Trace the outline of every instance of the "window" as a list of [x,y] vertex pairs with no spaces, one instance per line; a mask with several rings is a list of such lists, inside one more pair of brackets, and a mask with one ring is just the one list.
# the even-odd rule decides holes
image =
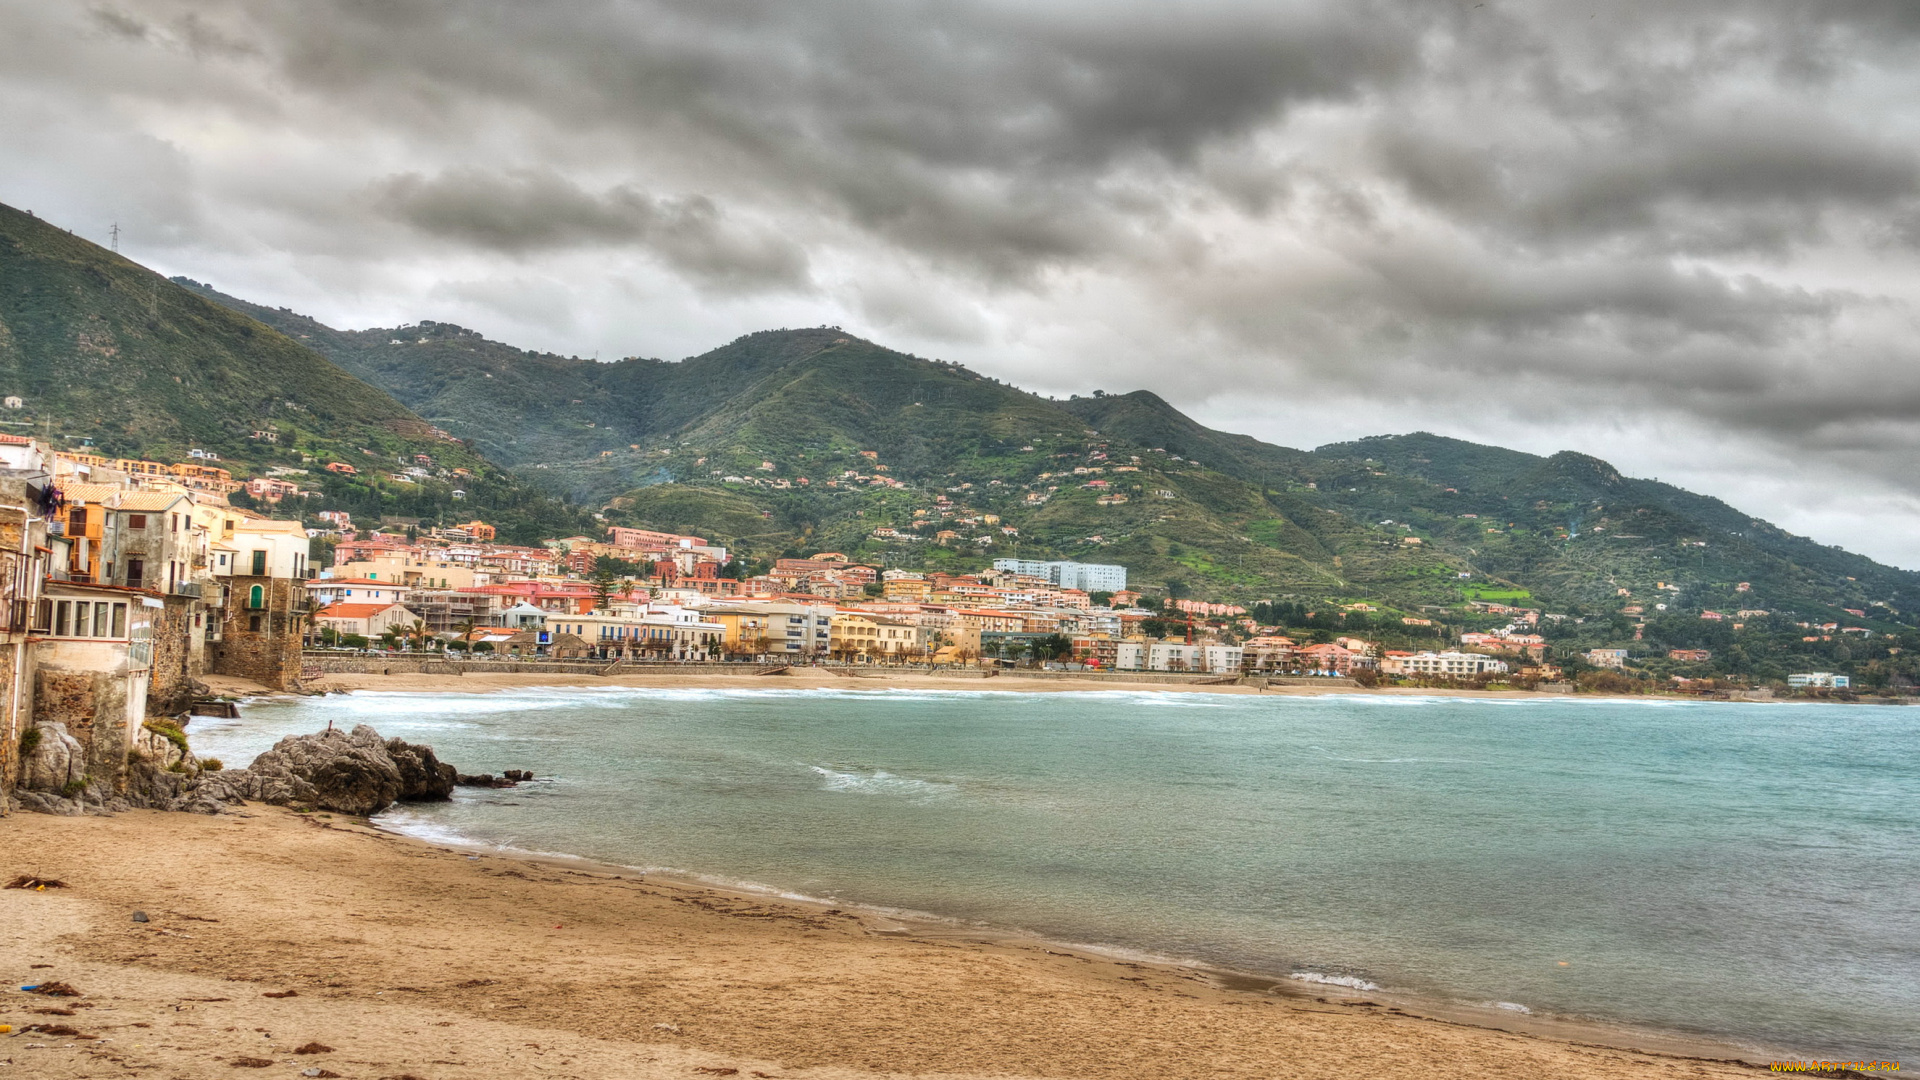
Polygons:
[[127,519],[127,525],[129,529],[138,529],[143,530],[147,528],[146,514],[130,514]]
[[87,523],[87,511],[83,506],[70,510],[68,519],[70,535],[85,535]]
[[257,615],[253,615],[249,617],[249,632],[259,633],[261,627],[261,616]]
[[53,601],[42,597],[38,602],[33,626],[33,630],[44,633],[51,632],[54,615],[54,606]]
[[126,565],[126,581],[129,588],[143,588],[144,568],[144,560],[140,558],[128,558]]
[[128,605],[124,603],[114,603],[112,607],[112,615],[111,636],[118,638],[126,636],[127,616]]
[[268,552],[264,550],[254,550],[252,554],[252,576],[265,576],[267,572],[267,558]]
[[104,602],[93,604],[92,637],[108,637],[110,610],[110,605]]
[[264,607],[264,588],[259,585],[254,585],[249,588],[247,607],[251,609],[260,609]]

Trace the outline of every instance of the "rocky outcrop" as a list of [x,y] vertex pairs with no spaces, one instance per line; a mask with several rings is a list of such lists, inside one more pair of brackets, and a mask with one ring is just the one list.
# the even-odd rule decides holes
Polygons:
[[34,725],[27,739],[34,744],[21,760],[20,785],[23,789],[38,792],[71,794],[86,783],[86,756],[84,746],[69,733],[65,723],[48,722]]
[[364,724],[348,732],[334,730],[283,739],[246,769],[206,770],[190,751],[152,727],[143,730],[127,760],[125,772],[110,785],[87,775],[84,748],[59,723],[42,723],[32,753],[23,762],[24,779],[14,798],[22,809],[64,815],[109,812],[138,808],[215,813],[249,800],[363,816],[374,814],[400,801],[440,801],[449,799],[458,775],[453,766],[440,762],[431,747],[383,737]]
[[395,739],[384,739],[373,729],[362,724],[349,732],[330,730],[312,735],[286,737],[244,769],[203,775],[199,787],[221,799],[245,799],[364,816],[380,812],[398,801],[436,801],[449,799],[457,774],[452,766],[439,762],[431,748]]

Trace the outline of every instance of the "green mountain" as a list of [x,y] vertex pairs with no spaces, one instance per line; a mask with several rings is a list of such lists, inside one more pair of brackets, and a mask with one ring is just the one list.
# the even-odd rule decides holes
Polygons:
[[[309,470],[301,482],[323,494],[298,503],[297,510],[348,509],[361,519],[392,515],[428,521],[490,515],[523,538],[585,518],[492,465],[481,455],[297,340],[25,212],[0,205],[0,394],[20,399],[19,407],[0,410],[5,430],[49,439],[59,448],[170,462],[188,461],[192,449],[213,455],[239,479],[276,467]],[[351,463],[361,474],[351,478],[323,471],[328,462]],[[429,475],[392,479],[424,464]]]
[[[1424,434],[1370,439],[1301,451],[1202,426],[1150,392],[1047,400],[951,364],[907,356],[830,328],[760,332],[680,363],[635,358],[612,363],[523,352],[447,323],[348,332],[209,293],[308,342],[426,416],[543,482],[604,505],[610,519],[714,533],[754,558],[829,547],[897,565],[968,566],[995,555],[1075,557],[1125,562],[1142,585],[1225,599],[1372,600],[1406,611],[1503,598],[1599,613],[1640,606],[1650,618],[1666,609],[1793,610],[1803,618],[1892,627],[1920,605],[1920,576],[1785,533],[1706,496],[1621,475],[1605,462],[1573,452],[1544,457]],[[875,529],[897,529],[906,539],[876,540]]]

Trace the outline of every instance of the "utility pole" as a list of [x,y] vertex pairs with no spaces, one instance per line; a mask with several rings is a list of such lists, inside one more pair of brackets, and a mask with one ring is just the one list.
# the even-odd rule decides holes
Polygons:
[[116,220],[111,226],[110,230],[111,244],[111,250],[118,253],[118,243],[120,232],[121,231]]

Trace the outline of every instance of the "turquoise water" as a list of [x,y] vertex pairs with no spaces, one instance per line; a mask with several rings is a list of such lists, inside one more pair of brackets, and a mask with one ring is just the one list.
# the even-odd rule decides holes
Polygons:
[[1370,696],[1247,697],[1192,694],[552,689],[480,695],[367,693],[246,706],[241,721],[194,720],[195,749],[239,765],[283,735],[357,723],[430,745],[466,772],[527,768],[554,781],[498,791],[461,790],[454,802],[392,811],[404,830],[600,860],[956,919],[1305,980],[1324,979],[1542,1014],[1641,1024],[1829,1058],[1920,1059],[1920,709],[1570,700],[1508,701]]

